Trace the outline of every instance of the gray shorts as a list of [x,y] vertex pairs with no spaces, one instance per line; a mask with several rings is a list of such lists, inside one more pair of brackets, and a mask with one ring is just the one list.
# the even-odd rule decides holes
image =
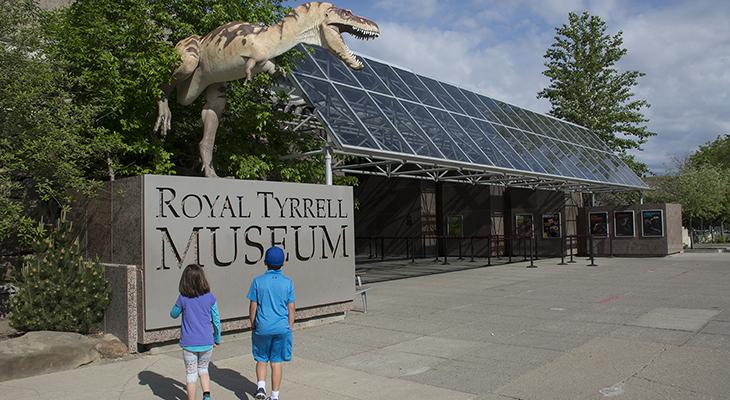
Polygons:
[[212,355],[212,349],[205,352],[191,352],[183,349],[183,357],[186,369],[186,377],[187,383],[196,383],[197,381],[198,375],[207,375],[209,363]]

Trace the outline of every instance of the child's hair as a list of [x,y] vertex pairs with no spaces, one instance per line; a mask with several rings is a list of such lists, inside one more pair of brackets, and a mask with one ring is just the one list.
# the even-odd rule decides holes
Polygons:
[[180,280],[179,289],[180,294],[188,298],[192,298],[200,296],[210,292],[209,284],[205,276],[202,266],[198,264],[189,264],[184,270]]

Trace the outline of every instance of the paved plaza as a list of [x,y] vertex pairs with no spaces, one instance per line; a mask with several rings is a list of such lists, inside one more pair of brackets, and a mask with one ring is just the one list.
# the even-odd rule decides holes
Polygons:
[[[295,360],[286,367],[281,400],[380,399],[568,400],[573,399],[730,399],[730,254],[679,254],[668,258],[599,259],[599,267],[586,267],[586,261],[559,267],[556,260],[540,260],[536,269],[527,269],[524,263],[473,269],[373,284],[369,292],[369,313],[352,312],[342,321],[295,331]],[[172,345],[143,356],[69,371],[0,383],[0,391],[6,399],[184,399],[184,369],[179,350]],[[224,336],[224,344],[215,351],[211,374],[214,399],[252,398],[250,394],[255,388],[248,334]]]

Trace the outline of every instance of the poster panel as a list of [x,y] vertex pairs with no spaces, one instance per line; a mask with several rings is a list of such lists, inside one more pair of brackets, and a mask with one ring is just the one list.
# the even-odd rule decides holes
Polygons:
[[664,237],[663,210],[641,210],[642,220],[642,237]]
[[614,233],[616,237],[635,237],[635,230],[634,211],[615,211],[614,214]]
[[561,227],[561,213],[551,213],[549,214],[543,214],[543,238],[546,239],[555,238],[559,238],[562,236]]
[[534,230],[533,225],[533,214],[515,214],[515,234],[520,235],[532,235]]
[[608,212],[590,212],[589,215],[589,231],[591,236],[598,237],[608,237]]

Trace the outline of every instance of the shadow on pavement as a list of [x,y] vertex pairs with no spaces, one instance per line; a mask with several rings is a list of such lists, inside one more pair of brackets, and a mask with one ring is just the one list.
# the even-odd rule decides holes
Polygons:
[[151,371],[143,371],[138,374],[139,384],[149,386],[155,396],[165,400],[187,400],[187,395],[185,389],[185,385],[176,380],[161,375]]
[[209,366],[210,379],[222,387],[232,392],[236,395],[236,398],[243,399],[247,398],[246,394],[254,395],[257,389],[257,385],[242,375],[237,371],[226,368],[220,368],[211,362]]

